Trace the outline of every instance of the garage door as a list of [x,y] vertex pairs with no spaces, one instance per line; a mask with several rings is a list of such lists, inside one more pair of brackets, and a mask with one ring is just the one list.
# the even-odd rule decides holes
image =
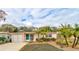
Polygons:
[[23,42],[22,35],[19,35],[15,34],[17,35],[12,35],[12,42]]

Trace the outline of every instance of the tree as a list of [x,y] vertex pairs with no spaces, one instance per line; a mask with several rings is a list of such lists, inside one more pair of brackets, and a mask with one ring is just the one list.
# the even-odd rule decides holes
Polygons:
[[19,31],[28,32],[32,32],[33,28],[34,27],[27,27],[23,26],[19,28]]
[[73,48],[77,45],[79,38],[79,25],[77,24],[75,24],[75,28],[73,30],[74,41],[72,47]]
[[72,32],[72,26],[71,28],[69,24],[67,25],[65,25],[61,24],[61,28],[59,30],[60,33],[64,38],[67,46],[69,46],[68,39],[72,34],[71,30]]
[[38,38],[39,40],[39,36],[41,32],[42,31],[38,28],[38,29],[34,31],[38,34]]
[[16,31],[16,27],[10,24],[3,24],[1,27],[2,30],[0,31],[8,32],[12,32]]
[[6,18],[5,16],[7,15],[5,11],[1,10],[0,11],[0,20],[4,20],[5,22]]
[[57,32],[58,30],[58,28],[56,27],[51,27],[51,29],[53,32]]
[[[5,22],[6,18],[5,16],[8,14],[5,12],[6,11],[0,10],[0,21],[3,20],[4,20]],[[0,31],[2,31],[2,28],[0,26]]]
[[40,32],[43,36],[44,39],[44,35],[45,37],[48,32],[52,32],[52,31],[51,27],[47,26],[43,26],[45,27],[41,27],[39,28]]

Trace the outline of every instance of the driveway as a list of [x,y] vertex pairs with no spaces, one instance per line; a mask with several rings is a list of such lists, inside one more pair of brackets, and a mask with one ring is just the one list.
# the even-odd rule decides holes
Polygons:
[[43,43],[39,44],[41,43],[35,44],[36,43],[30,44],[30,43],[26,45],[19,51],[64,51],[62,49],[56,48],[56,47],[46,43]]
[[8,43],[0,45],[0,51],[19,51],[23,46],[27,44],[27,42],[22,42],[24,43]]

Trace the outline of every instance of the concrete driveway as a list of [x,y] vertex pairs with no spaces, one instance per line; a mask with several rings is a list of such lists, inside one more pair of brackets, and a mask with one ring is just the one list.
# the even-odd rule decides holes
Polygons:
[[0,45],[0,51],[19,51],[23,46],[27,44],[27,42],[22,42],[24,43],[8,43]]

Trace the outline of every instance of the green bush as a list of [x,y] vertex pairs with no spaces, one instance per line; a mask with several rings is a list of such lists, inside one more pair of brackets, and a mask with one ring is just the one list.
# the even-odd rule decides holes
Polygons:
[[65,40],[59,39],[55,41],[57,42],[56,43],[59,45],[60,45],[61,48],[65,47],[66,43]]
[[47,38],[41,38],[37,39],[39,38],[35,39],[40,42],[46,41],[44,42],[51,41],[56,41],[56,39],[54,38],[49,38],[51,37]]
[[7,41],[5,37],[0,37],[0,43],[5,43]]
[[55,42],[60,45],[63,44],[61,45],[66,45],[66,44],[65,40],[62,40],[60,39]]

